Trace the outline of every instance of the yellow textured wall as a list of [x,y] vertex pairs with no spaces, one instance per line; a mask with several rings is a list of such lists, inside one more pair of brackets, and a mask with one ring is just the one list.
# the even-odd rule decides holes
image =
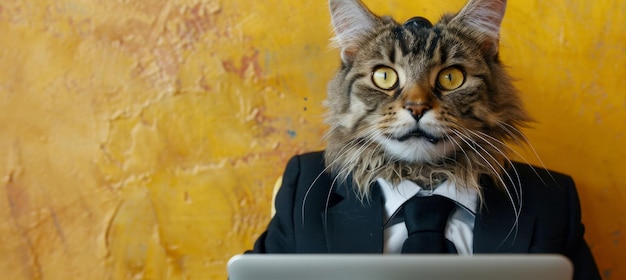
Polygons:
[[[336,50],[328,50],[329,20],[325,1],[172,0],[112,1],[78,0],[0,0],[0,213],[0,274],[5,279],[115,279],[138,278],[167,279],[224,279],[226,259],[250,247],[269,219],[271,187],[290,155],[323,147],[322,105],[326,82],[338,64]],[[626,279],[626,190],[626,76],[626,2],[619,0],[596,1],[574,0],[511,0],[503,26],[502,57],[508,63],[529,108],[539,122],[526,132],[546,166],[573,175],[579,186],[588,238],[605,279]],[[378,12],[396,15],[400,21],[419,13],[435,20],[443,11],[460,7],[463,1],[364,1]],[[529,149],[523,153],[533,164],[539,162]]]

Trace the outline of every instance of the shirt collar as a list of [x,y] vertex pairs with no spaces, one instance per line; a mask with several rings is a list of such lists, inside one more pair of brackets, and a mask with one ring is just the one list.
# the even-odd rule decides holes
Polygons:
[[449,180],[446,180],[432,191],[423,189],[418,185],[411,181],[407,180],[403,180],[395,187],[389,182],[380,178],[377,181],[381,187],[383,195],[385,199],[385,208],[388,213],[393,213],[407,200],[416,194],[420,196],[439,195],[444,196],[454,201],[459,206],[474,215],[476,213],[478,196],[477,191],[472,189],[463,189],[459,190],[454,183]]

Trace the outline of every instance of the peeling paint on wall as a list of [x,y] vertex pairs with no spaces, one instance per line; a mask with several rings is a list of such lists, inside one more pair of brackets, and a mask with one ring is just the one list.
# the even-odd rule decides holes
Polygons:
[[[324,148],[323,102],[327,82],[338,66],[337,51],[328,49],[330,34],[326,3],[271,1],[264,2],[203,0],[157,1],[36,0],[0,2],[0,101],[0,237],[0,274],[9,279],[115,279],[138,278],[173,279],[224,279],[227,258],[248,249],[269,220],[271,188],[291,154]],[[509,66],[524,99],[538,123],[526,131],[534,149],[519,150],[530,162],[539,163],[535,150],[547,167],[572,174],[579,187],[588,239],[605,279],[626,279],[624,230],[626,226],[623,185],[626,180],[624,138],[626,127],[626,72],[626,32],[620,24],[626,21],[626,3],[616,0],[606,2],[511,0],[503,26],[502,59]],[[435,20],[442,12],[460,7],[462,0],[439,4],[364,0],[374,10],[406,19],[418,13]]]

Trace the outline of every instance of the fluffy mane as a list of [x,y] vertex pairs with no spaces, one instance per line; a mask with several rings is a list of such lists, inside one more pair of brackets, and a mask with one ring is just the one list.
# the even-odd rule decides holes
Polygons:
[[[424,187],[435,186],[445,180],[452,180],[457,187],[475,189],[480,193],[479,177],[487,175],[502,189],[511,177],[505,171],[509,163],[507,142],[522,142],[526,139],[520,130],[530,119],[498,56],[498,39],[506,2],[499,0],[472,0],[457,14],[444,15],[435,25],[422,18],[413,19],[401,24],[388,17],[380,17],[373,14],[359,0],[329,0],[331,15],[336,35],[334,42],[341,50],[341,67],[328,86],[328,97],[325,103],[328,109],[326,120],[330,127],[326,137],[328,143],[325,158],[331,173],[341,180],[353,180],[360,198],[367,198],[371,184],[381,177],[395,185],[404,180],[412,180]],[[452,78],[453,73],[460,83],[459,87],[445,87],[440,83]],[[395,84],[382,86],[377,83],[377,75]]]

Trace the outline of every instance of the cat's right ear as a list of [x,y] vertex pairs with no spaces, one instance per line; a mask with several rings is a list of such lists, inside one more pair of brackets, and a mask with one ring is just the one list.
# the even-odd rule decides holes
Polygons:
[[371,12],[358,0],[329,0],[329,7],[331,16],[331,20],[336,36],[332,39],[333,45],[341,49],[341,60],[349,64],[353,59],[359,47],[359,43],[365,35],[376,27],[380,22],[378,18]]

